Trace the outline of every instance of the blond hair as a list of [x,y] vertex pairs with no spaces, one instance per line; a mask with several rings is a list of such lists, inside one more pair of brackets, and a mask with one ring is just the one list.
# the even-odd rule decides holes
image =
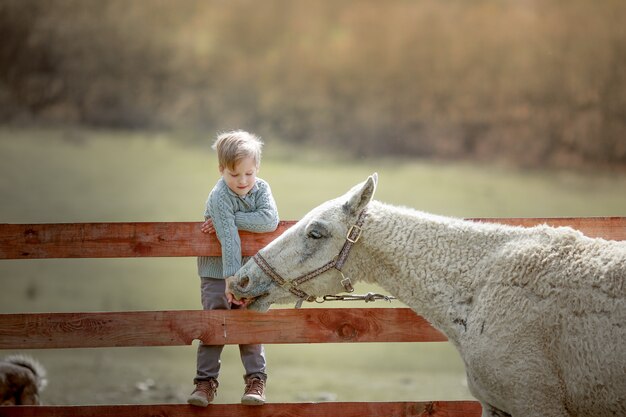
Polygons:
[[220,169],[226,168],[230,170],[234,170],[237,163],[242,159],[250,157],[254,159],[257,169],[260,165],[263,142],[258,136],[242,130],[236,130],[219,134],[212,147],[217,152]]

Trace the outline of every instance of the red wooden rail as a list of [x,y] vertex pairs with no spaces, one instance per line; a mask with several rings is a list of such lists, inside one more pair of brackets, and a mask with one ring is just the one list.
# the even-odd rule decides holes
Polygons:
[[170,404],[152,405],[71,406],[18,406],[0,407],[0,417],[152,417],[156,416],[165,417],[268,417],[328,417],[332,416],[353,417],[477,417],[481,415],[480,403],[472,401],[434,401],[432,402],[352,402],[300,403],[271,403],[258,407],[254,407],[237,404],[213,404],[206,408],[201,408],[185,405]]
[[434,328],[425,320],[408,308],[371,308],[367,309],[341,308],[317,309],[278,309],[263,313],[236,310],[119,312],[75,313],[0,314],[0,349],[90,348],[95,347],[166,346],[190,345],[195,338],[207,344],[255,344],[370,342],[410,342],[447,341],[446,337]]
[[[79,223],[57,224],[0,224],[0,259],[77,258],[145,257],[220,256],[221,248],[215,236],[201,233],[199,222],[173,222],[147,223]],[[545,223],[554,226],[570,226],[591,237],[601,237],[614,240],[626,240],[626,217],[590,217],[588,218],[475,218],[469,220],[494,222],[527,227]],[[250,257],[294,224],[294,221],[281,221],[276,232],[260,234],[241,232],[242,240],[242,253]]]

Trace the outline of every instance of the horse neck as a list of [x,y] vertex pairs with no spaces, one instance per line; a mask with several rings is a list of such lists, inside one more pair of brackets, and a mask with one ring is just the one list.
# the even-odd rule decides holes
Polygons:
[[500,238],[489,233],[486,226],[461,220],[426,214],[411,210],[385,205],[375,201],[370,203],[362,237],[355,252],[355,267],[363,280],[376,283],[440,328],[450,321],[450,306],[468,304],[473,297],[474,281],[479,277],[475,275],[475,264],[501,244]]

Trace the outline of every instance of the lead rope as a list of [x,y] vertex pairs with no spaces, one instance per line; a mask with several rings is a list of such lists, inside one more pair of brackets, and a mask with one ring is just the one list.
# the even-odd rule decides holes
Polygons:
[[[376,293],[368,292],[367,294],[361,295],[355,295],[351,294],[345,295],[327,295],[315,300],[316,303],[321,304],[328,301],[355,301],[374,302],[377,300],[383,300],[389,302],[398,298],[395,297]],[[297,309],[301,308],[302,304],[306,300],[301,298],[296,302],[295,307]]]
[[396,299],[396,297],[369,292],[367,294],[361,295],[351,295],[353,294],[345,295],[327,295],[323,296],[321,301],[316,300],[317,303],[322,303],[328,301],[357,301],[374,302],[377,300],[383,300],[389,302]]

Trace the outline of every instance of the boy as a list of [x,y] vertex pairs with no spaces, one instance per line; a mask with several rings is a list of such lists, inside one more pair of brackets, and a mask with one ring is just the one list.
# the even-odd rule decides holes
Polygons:
[[[215,233],[222,246],[222,257],[198,257],[198,272],[201,279],[201,296],[203,308],[207,310],[218,309],[245,308],[242,303],[232,298],[225,285],[225,278],[232,276],[247,259],[242,260],[240,238],[237,230],[244,230],[254,232],[270,232],[275,230],[279,221],[276,205],[268,183],[256,176],[260,166],[262,141],[255,135],[240,130],[220,134],[212,147],[217,153],[221,177],[208,196],[204,215],[206,219],[201,228],[204,233]],[[219,384],[217,380],[220,367],[220,357],[223,346],[199,344],[197,355],[197,373],[194,379],[196,387],[188,399],[189,404],[205,407],[213,401]],[[245,370],[245,390],[240,402],[250,405],[260,405],[265,403],[265,385],[267,377],[265,370],[265,353],[262,345],[240,345],[240,354]]]

